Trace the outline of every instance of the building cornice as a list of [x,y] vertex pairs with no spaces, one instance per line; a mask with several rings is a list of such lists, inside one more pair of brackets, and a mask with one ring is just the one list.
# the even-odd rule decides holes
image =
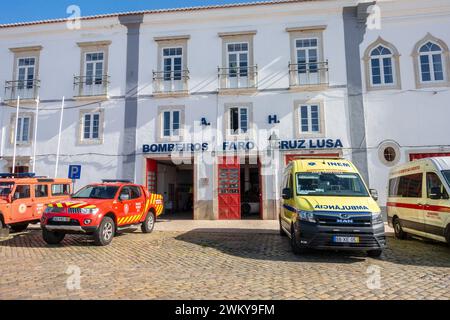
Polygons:
[[14,53],[31,52],[40,51],[44,48],[41,46],[29,46],[27,47],[22,47],[10,48],[9,50]]

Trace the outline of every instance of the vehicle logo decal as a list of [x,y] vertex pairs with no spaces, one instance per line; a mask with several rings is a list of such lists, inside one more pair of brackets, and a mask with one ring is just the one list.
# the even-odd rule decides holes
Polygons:
[[20,204],[18,209],[19,211],[19,213],[25,213],[27,208],[26,204]]
[[127,214],[128,214],[129,210],[129,208],[128,204],[125,204],[124,207],[124,213]]

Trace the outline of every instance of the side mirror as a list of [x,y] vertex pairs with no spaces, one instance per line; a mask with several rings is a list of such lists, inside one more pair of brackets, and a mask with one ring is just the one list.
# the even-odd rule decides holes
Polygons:
[[130,199],[130,196],[127,194],[121,194],[119,198],[120,201],[126,201]]
[[370,193],[372,197],[375,201],[378,201],[379,197],[378,195],[378,191],[375,189],[370,189]]
[[288,200],[292,198],[292,190],[289,188],[284,188],[282,191],[282,197],[284,200]]
[[441,192],[441,188],[439,187],[432,187],[430,191],[429,198],[433,200],[439,200],[443,198],[443,196]]

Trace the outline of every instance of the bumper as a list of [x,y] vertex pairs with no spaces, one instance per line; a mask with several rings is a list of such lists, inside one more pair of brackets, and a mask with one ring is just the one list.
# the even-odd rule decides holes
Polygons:
[[77,234],[90,234],[95,232],[97,228],[95,227],[85,227],[77,226],[57,225],[46,225],[42,227],[49,231],[56,232],[72,233]]
[[[386,246],[386,242],[384,224],[379,224],[369,227],[354,227],[348,226],[344,227],[328,226],[322,226],[314,224],[297,221],[295,225],[296,238],[299,246],[316,249],[331,250],[345,250],[354,251],[377,250],[384,249]],[[340,243],[332,241],[334,236],[355,237],[359,237],[359,243]]]

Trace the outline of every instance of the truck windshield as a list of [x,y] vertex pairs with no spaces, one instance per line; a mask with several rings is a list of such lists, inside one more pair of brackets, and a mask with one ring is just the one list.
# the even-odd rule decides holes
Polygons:
[[86,186],[73,195],[72,198],[77,198],[98,199],[114,199],[117,192],[119,188],[115,186]]
[[13,189],[14,185],[15,184],[9,183],[0,183],[0,197],[8,197],[8,195],[10,195]]
[[354,173],[297,173],[297,194],[300,195],[327,196],[340,196],[363,197],[367,197],[368,193],[359,175]]
[[445,170],[443,171],[442,172],[442,173],[445,178],[448,185],[450,185],[450,170]]

